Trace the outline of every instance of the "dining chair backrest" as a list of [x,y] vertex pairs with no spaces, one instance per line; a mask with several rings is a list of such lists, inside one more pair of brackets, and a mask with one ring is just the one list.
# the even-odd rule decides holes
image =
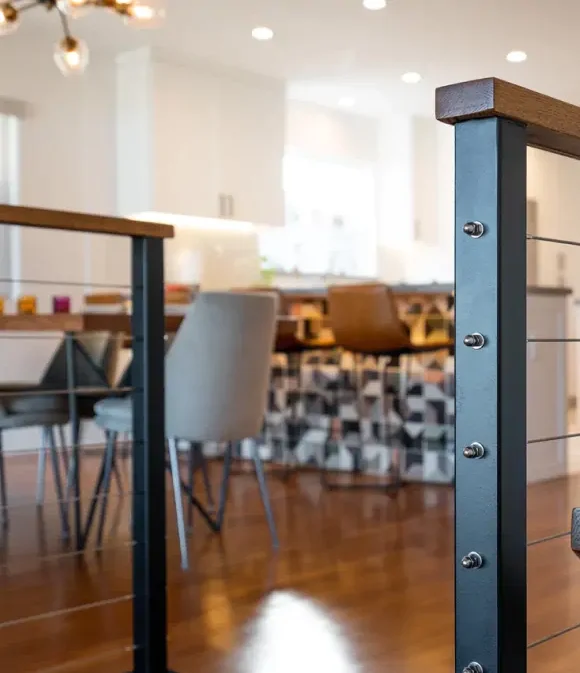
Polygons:
[[270,377],[271,356],[275,334],[277,303],[272,293],[249,293],[201,292],[188,310],[166,358],[166,431],[168,436],[191,441],[236,441],[256,436],[261,430],[265,411]]
[[[74,363],[77,386],[101,387],[107,384],[106,377],[108,365],[107,358],[111,355],[110,343],[111,335],[107,332],[92,332],[75,335],[75,339],[85,352],[87,357],[82,354],[79,349],[74,348]],[[64,338],[60,343],[48,364],[41,378],[41,384],[44,388],[55,389],[66,389],[68,385],[66,347]]]
[[384,352],[390,349],[395,350],[408,347],[410,343],[409,331],[399,317],[396,302],[392,292],[388,286],[378,283],[364,283],[353,285],[336,285],[328,288],[328,297],[330,325],[337,345],[351,351],[363,353]]

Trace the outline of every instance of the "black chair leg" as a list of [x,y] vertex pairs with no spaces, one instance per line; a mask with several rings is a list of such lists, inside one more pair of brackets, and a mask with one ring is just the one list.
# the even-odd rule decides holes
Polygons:
[[103,485],[106,466],[106,460],[109,450],[110,444],[115,441],[114,433],[107,431],[106,434],[106,446],[101,465],[87,517],[83,538],[83,546],[86,542],[86,541],[90,535],[93,521],[99,501]]
[[275,522],[271,506],[271,502],[263,465],[258,449],[257,443],[253,441],[252,451],[252,455],[255,467],[256,475],[258,481],[261,497],[265,511],[268,524],[270,531],[273,546],[277,549],[279,546],[279,541]]
[[97,546],[101,548],[108,505],[108,499],[110,491],[111,481],[111,477],[114,469],[117,440],[117,433],[110,432],[107,443],[105,458],[105,468],[103,482],[103,495],[101,505],[101,509],[99,521],[97,540]]
[[68,517],[68,510],[62,483],[60,459],[54,435],[54,427],[43,427],[43,441],[45,453],[48,449],[50,453],[54,482],[61,522],[63,538],[67,540],[70,539],[70,529]]
[[224,455],[224,463],[218,510],[216,522],[216,527],[218,531],[221,531],[223,525],[229,491],[229,486],[233,448],[233,442],[228,442]]

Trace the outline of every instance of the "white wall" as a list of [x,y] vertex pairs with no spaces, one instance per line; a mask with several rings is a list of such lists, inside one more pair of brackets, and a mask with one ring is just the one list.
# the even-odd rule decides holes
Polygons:
[[[114,138],[112,63],[94,62],[84,78],[76,80],[63,78],[54,66],[50,47],[43,43],[36,48],[29,42],[8,39],[2,42],[0,55],[1,61],[15,66],[0,68],[0,89],[2,96],[26,102],[26,117],[21,126],[20,171],[20,203],[25,205],[113,214],[115,205],[115,182],[114,163],[109,160]],[[50,232],[23,228],[16,230],[22,277],[37,280],[85,281],[89,241],[99,237],[62,232]],[[55,335],[49,340],[34,339],[25,346],[14,338],[0,342],[0,380],[5,381],[36,381],[61,337]],[[50,296],[59,292],[69,294],[79,301],[83,289],[64,286],[44,287],[27,283],[20,290],[39,295],[42,309],[48,310]],[[38,446],[39,434],[36,430],[6,433],[6,449]]]

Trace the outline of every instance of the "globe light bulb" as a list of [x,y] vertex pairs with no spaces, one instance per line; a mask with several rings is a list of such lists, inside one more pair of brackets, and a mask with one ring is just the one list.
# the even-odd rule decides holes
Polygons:
[[55,45],[54,54],[54,59],[57,66],[64,76],[68,76],[78,74],[82,74],[88,65],[89,57],[88,47],[84,41],[71,37],[65,37]]
[[125,22],[132,27],[141,28],[155,28],[164,20],[166,11],[165,8],[165,0],[117,0],[118,12],[122,14],[125,18]]
[[11,34],[19,27],[19,14],[16,8],[11,3],[2,3],[0,6],[0,36]]
[[76,19],[86,14],[92,8],[93,4],[92,0],[57,0],[57,8],[62,12],[71,18]]

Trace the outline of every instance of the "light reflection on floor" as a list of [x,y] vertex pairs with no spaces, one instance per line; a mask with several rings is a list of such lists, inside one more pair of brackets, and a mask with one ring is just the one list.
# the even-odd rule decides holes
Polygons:
[[342,627],[323,607],[305,596],[289,591],[277,591],[270,594],[262,603],[248,630],[246,639],[236,659],[235,670],[239,673],[320,673],[324,671],[335,673],[360,673],[351,644]]

